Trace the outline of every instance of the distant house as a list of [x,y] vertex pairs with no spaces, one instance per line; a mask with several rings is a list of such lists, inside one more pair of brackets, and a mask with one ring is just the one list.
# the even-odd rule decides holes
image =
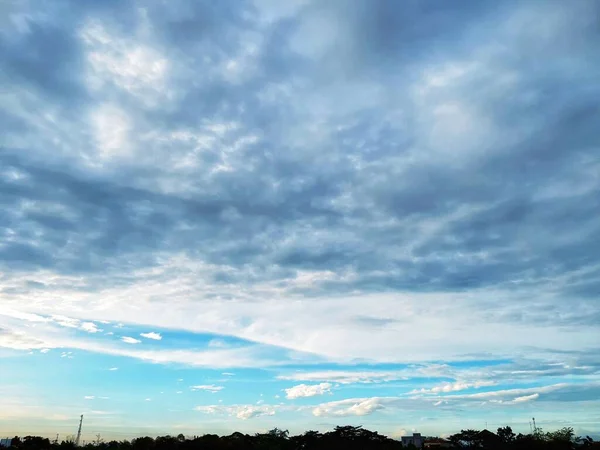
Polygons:
[[424,448],[433,448],[431,449],[440,448],[451,448],[453,444],[449,441],[445,439],[434,437],[431,438],[426,438],[424,444]]
[[422,448],[423,446],[423,438],[420,433],[413,433],[413,435],[411,436],[402,436],[401,438],[401,442],[404,447],[406,447],[410,445],[413,445],[418,448]]
[[492,444],[499,443],[501,440],[498,435],[486,429],[480,431],[478,435],[479,441],[484,444]]

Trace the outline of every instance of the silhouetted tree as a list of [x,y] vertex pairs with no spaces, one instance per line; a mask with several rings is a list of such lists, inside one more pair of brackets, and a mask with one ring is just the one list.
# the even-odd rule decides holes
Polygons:
[[[325,434],[315,431],[308,431],[298,436],[290,436],[288,431],[275,428],[265,433],[250,435],[237,432],[230,435],[221,437],[211,434],[186,439],[182,434],[175,436],[143,437],[132,440],[102,442],[98,440],[83,447],[86,450],[330,450],[334,449],[355,450],[400,450],[402,446],[400,442],[358,426],[339,426]],[[540,428],[536,433],[515,435],[509,426],[498,428],[497,434],[486,430],[462,430],[449,438],[456,449],[475,448],[485,450],[568,450],[583,448],[600,448],[600,443],[596,443],[589,437],[584,438],[576,437],[572,428],[566,427],[553,432],[544,433]],[[50,442],[47,438],[27,436],[23,438],[15,437],[10,444],[16,450],[78,450],[70,438],[58,444]]]
[[497,434],[499,438],[502,443],[509,444],[513,442],[516,438],[515,434],[510,426],[506,426],[497,429]]

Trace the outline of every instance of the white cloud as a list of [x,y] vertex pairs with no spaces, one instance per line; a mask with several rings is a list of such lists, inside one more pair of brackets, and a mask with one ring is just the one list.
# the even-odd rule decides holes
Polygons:
[[130,139],[130,134],[132,126],[131,121],[127,113],[115,105],[106,104],[93,109],[90,119],[94,132],[98,150],[98,154],[102,159],[109,159],[115,157],[121,157],[130,154],[132,145]]
[[244,420],[256,417],[275,414],[275,407],[271,406],[259,405],[261,406],[246,405],[248,406],[237,407],[234,412],[234,415],[238,418]]
[[160,333],[153,332],[149,332],[147,333],[141,333],[140,336],[148,339],[155,340],[162,340],[162,337]]
[[46,342],[21,331],[17,331],[2,329],[0,329],[0,347],[8,348],[18,350],[32,350],[36,349],[43,350],[53,346]]
[[80,325],[80,320],[78,319],[73,318],[60,315],[55,315],[51,316],[52,320],[58,324],[58,325],[69,328],[78,328]]
[[38,322],[43,323],[48,322],[53,319],[46,317],[36,314],[29,313],[11,309],[4,307],[0,307],[0,315],[9,317],[29,322]]
[[205,406],[197,406],[194,410],[207,414],[225,414],[242,420],[246,420],[257,417],[274,415],[279,406],[275,405],[235,405],[231,406],[215,405],[209,405]]
[[226,376],[233,376],[236,374],[229,372],[222,372],[221,375]]
[[121,338],[121,342],[122,341],[129,344],[137,344],[141,343],[141,341],[132,337],[126,336],[125,336]]
[[433,394],[455,392],[474,388],[475,389],[482,387],[486,387],[493,386],[497,384],[497,382],[492,380],[478,380],[480,381],[468,382],[459,381],[452,383],[444,383],[429,389],[424,388],[417,390],[412,391],[411,393],[429,393]]
[[169,65],[167,60],[154,49],[144,45],[142,43],[119,37],[115,31],[107,29],[97,22],[90,21],[82,28],[81,35],[82,41],[86,44],[88,68],[87,75],[87,81],[90,88],[96,90],[100,90],[106,85],[115,85],[150,106],[156,105],[159,96],[164,102],[165,79]]
[[89,333],[96,333],[102,331],[102,330],[97,327],[93,322],[84,322],[80,324],[80,329]]
[[463,394],[446,396],[440,397],[446,399],[483,399],[522,396],[527,396],[533,394],[547,393],[566,388],[570,385],[566,383],[560,383],[556,384],[538,387],[508,389],[493,391],[489,391],[470,394]]
[[535,400],[538,398],[539,398],[539,393],[535,393],[530,395],[518,397],[513,400],[512,403],[516,403],[515,404],[527,402]]
[[406,379],[406,372],[380,371],[329,370],[325,371],[298,372],[289,374],[283,374],[276,377],[281,380],[306,381],[320,381],[344,384],[365,383],[375,383]]
[[321,383],[317,385],[310,385],[302,384],[295,386],[291,388],[285,389],[286,394],[286,398],[290,399],[294,399],[304,397],[311,397],[325,394],[331,392],[332,383]]
[[192,386],[189,388],[193,391],[206,391],[210,392],[215,393],[225,388],[223,386],[211,385],[194,385],[196,386]]
[[348,416],[363,416],[372,414],[374,412],[384,408],[383,399],[375,397],[373,398],[367,398],[349,399],[321,404],[314,408],[312,412],[314,416],[322,417],[323,416],[337,416],[341,417]]
[[[173,256],[165,259],[151,275],[142,269],[131,276],[138,280],[129,285],[110,288],[101,296],[92,292],[86,296],[86,307],[76,311],[81,319],[109,320],[113,323],[143,324],[170,329],[182,329],[194,332],[225,334],[259,343],[277,346],[317,355],[328,360],[343,362],[365,357],[374,362],[407,362],[407,353],[413,362],[432,360],[450,360],[465,359],[465,354],[486,351],[498,354],[521,355],[522,343],[517,337],[523,325],[505,322],[491,316],[470,297],[451,294],[367,294],[363,296],[342,296],[309,305],[302,301],[293,301],[284,306],[268,296],[284,293],[274,283],[243,287],[239,293],[227,284],[221,292],[237,299],[225,302],[209,297],[210,292],[203,284],[217,268],[193,261],[184,256]],[[558,339],[562,328],[537,327],[534,323],[531,346],[546,348],[550,345],[558,350],[589,348],[593,346],[591,335],[583,326]],[[321,375],[282,374],[282,378],[304,381],[342,383],[387,381],[400,378],[403,374],[392,371],[384,373],[322,371]],[[418,341],[409,343],[398,338],[396,328],[379,326],[355,319],[364,315],[364,302],[375,306],[370,315],[399,321],[405,333],[418,332],[417,323],[432,331]],[[198,315],[193,322],[188,319],[190,312],[195,310],[197,303],[185,299],[171,306],[166,313],[164,306],[146,300],[157,296],[168,298],[182,289],[193,289],[200,296],[207,295],[203,302],[204,314]],[[34,313],[49,308],[60,309],[52,295],[42,292],[37,294]],[[278,362],[244,358],[230,367],[257,366]],[[194,357],[184,362],[183,353],[171,352],[176,361],[196,366]],[[14,296],[9,306],[13,308],[26,303],[24,297]],[[257,298],[254,308],[241,298]],[[452,327],[468,330],[466,334],[452,332]],[[572,314],[586,313],[575,305]],[[355,340],[357,345],[347,346],[349,339]],[[71,295],[67,291],[63,297],[68,302]],[[248,323],[252,325],[239,328],[238,323]],[[563,307],[559,305],[557,315],[563,314]],[[502,293],[487,292],[493,297]],[[470,323],[466,317],[474,318]],[[111,298],[114,305],[105,298]]]
[[91,400],[95,399],[95,396],[84,396],[84,399],[87,400]]
[[50,349],[46,348],[42,349],[41,348],[40,353],[42,353],[44,354],[50,352]]
[[117,371],[118,369],[118,367],[113,367],[108,369],[110,371]]

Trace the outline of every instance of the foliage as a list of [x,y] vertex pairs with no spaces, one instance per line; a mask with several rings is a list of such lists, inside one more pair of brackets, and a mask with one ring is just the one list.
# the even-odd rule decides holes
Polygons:
[[600,449],[600,442],[595,442],[588,436],[584,438],[575,437],[574,429],[566,427],[556,431],[545,433],[541,428],[537,428],[533,433],[525,435],[522,434],[516,435],[510,427],[506,426],[497,429],[497,433],[492,433],[487,430],[480,431],[472,430],[463,430],[459,433],[452,435],[449,439],[454,448],[462,449],[469,448],[474,448],[494,450],[503,450],[507,449],[522,450],[568,450],[580,448],[595,448]]
[[[325,433],[314,431],[308,431],[301,435],[290,436],[288,431],[276,428],[268,432],[250,435],[237,432],[227,436],[219,436],[212,434],[187,438],[181,434],[177,436],[142,437],[127,441],[103,441],[99,436],[95,442],[84,446],[82,450],[310,450],[328,450],[332,449],[359,450],[394,450],[402,448],[402,444],[398,441],[361,427],[347,426],[338,426],[332,431]],[[496,434],[486,430],[481,431],[468,429],[452,435],[448,440],[456,450],[472,448],[495,450],[513,449],[518,450],[563,450],[581,448],[595,448],[600,450],[600,444],[589,437],[582,438],[576,437],[572,428],[565,428],[552,432],[545,433],[539,428],[536,433],[516,435],[509,426],[498,429]],[[11,444],[12,450],[74,450],[75,446],[71,438],[57,444],[46,438],[34,436],[14,437]]]

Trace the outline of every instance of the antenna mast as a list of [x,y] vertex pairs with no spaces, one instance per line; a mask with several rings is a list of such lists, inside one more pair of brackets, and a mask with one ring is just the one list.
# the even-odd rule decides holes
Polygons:
[[79,447],[80,443],[81,433],[82,429],[83,415],[80,416],[80,421],[77,435],[75,443],[75,446]]

